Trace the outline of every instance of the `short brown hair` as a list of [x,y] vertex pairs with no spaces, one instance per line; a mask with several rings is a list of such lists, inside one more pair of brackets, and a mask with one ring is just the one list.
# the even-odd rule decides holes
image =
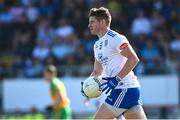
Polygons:
[[57,74],[57,68],[53,65],[48,65],[45,67],[45,71],[46,71],[50,73]]
[[111,15],[108,9],[103,7],[99,7],[101,8],[94,8],[90,9],[89,17],[92,16],[96,17],[96,18],[98,21],[104,19],[109,26],[111,22]]

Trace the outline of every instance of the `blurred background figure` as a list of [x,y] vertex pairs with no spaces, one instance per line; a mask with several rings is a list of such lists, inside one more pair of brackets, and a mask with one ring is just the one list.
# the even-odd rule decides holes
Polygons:
[[64,85],[57,77],[57,71],[56,67],[52,65],[48,65],[45,69],[44,72],[44,78],[49,82],[50,86],[50,93],[53,100],[53,105],[52,118],[55,119],[71,119],[71,110],[69,104],[70,106],[70,101],[68,97],[67,96],[66,90]]

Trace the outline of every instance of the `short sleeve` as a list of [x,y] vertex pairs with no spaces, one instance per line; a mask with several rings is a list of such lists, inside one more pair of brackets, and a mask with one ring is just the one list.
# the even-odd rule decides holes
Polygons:
[[126,37],[122,35],[117,35],[119,36],[116,36],[113,40],[111,44],[113,48],[114,48],[119,52],[121,52],[121,50],[129,45],[129,42]]
[[53,81],[50,86],[51,91],[55,91],[59,89],[58,88],[57,86]]

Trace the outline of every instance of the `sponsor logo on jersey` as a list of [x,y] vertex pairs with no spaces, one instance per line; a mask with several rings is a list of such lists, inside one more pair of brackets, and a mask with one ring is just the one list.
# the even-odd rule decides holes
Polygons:
[[101,50],[103,46],[103,42],[100,42],[99,49],[100,50]]
[[103,65],[107,65],[108,61],[108,57],[103,57],[103,54],[102,53],[98,53],[98,58],[99,62]]
[[96,45],[95,48],[98,48],[98,45]]
[[105,40],[104,45],[105,46],[109,45],[108,44],[108,40]]

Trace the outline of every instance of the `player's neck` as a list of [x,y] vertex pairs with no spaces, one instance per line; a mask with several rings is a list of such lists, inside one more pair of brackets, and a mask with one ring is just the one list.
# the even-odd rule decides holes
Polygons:
[[101,30],[98,35],[99,38],[103,37],[105,35],[108,30],[108,28]]

